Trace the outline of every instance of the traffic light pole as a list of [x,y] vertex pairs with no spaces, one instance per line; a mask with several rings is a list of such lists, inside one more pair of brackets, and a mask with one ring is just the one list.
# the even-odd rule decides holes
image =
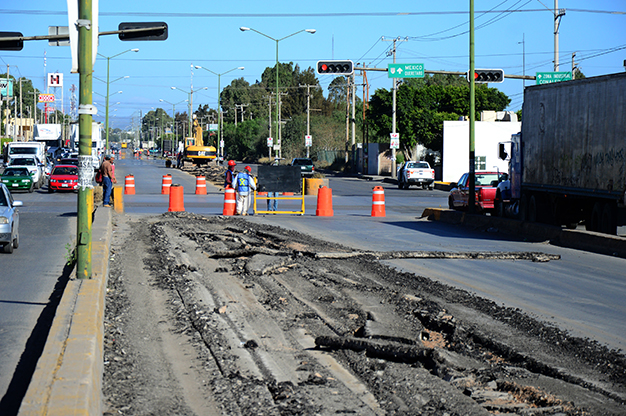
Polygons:
[[90,279],[92,272],[91,255],[92,233],[93,188],[92,184],[93,174],[93,167],[91,158],[92,144],[92,84],[93,62],[92,38],[93,34],[92,17],[92,0],[79,0],[79,21],[84,22],[79,26],[78,35],[78,57],[79,79],[80,88],[79,94],[79,180],[77,218],[77,237],[76,254],[77,258],[76,275],[78,279]]
[[475,55],[474,22],[474,0],[470,0],[470,13],[469,20],[470,24],[469,43],[469,87],[470,91],[469,116],[469,176],[468,180],[469,184],[468,207],[468,212],[472,215],[475,211],[475,75],[475,60],[474,62]]

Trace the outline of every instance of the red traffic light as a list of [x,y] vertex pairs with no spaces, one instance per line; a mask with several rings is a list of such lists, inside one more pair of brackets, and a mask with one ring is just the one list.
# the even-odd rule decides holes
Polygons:
[[326,74],[349,75],[354,73],[353,62],[349,60],[329,60],[327,61],[318,61],[317,66],[317,74]]
[[[474,69],[474,79],[476,83],[502,83],[504,79],[504,73],[502,69]],[[470,80],[469,73],[468,71],[467,75],[468,83]]]

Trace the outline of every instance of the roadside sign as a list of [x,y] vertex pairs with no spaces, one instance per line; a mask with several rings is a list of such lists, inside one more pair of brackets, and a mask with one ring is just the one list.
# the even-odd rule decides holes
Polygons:
[[388,78],[424,78],[424,63],[418,63],[416,64],[388,64]]
[[7,85],[8,87],[8,96],[13,96],[13,80],[7,80],[7,78],[0,78],[0,96],[5,97],[7,97]]
[[311,147],[312,145],[312,136],[310,135],[305,135],[305,146],[307,147]]
[[55,102],[55,95],[53,94],[39,94],[38,97],[38,102],[42,103],[43,101],[44,103],[51,102]]
[[272,137],[268,137],[267,140],[267,146],[269,147],[273,147],[273,139]]
[[218,124],[209,124],[209,131],[217,131],[218,129]]
[[571,72],[566,71],[562,72],[536,72],[536,85],[540,85],[558,82],[572,80],[572,76]]
[[399,147],[400,140],[399,142],[399,133],[390,133],[390,148],[393,149],[399,149],[400,145]]

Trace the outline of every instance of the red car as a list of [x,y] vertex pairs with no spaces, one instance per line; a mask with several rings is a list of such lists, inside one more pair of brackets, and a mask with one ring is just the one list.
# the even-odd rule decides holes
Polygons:
[[56,165],[51,172],[48,184],[48,192],[51,193],[55,191],[65,190],[70,191],[76,191],[78,188],[78,167],[74,165]]
[[[494,201],[498,183],[506,179],[507,174],[502,172],[484,172],[475,172],[475,196],[476,208],[478,212],[494,212]],[[448,200],[449,209],[460,210],[465,210],[468,208],[469,190],[468,181],[469,177],[469,173],[465,173],[460,179],[456,185],[451,189]]]

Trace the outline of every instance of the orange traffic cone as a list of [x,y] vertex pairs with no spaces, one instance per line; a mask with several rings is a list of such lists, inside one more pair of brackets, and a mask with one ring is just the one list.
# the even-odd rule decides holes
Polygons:
[[235,214],[236,210],[236,201],[235,192],[234,188],[228,186],[225,188],[224,199],[223,215],[227,216],[231,216]]
[[170,194],[170,188],[172,183],[172,179],[171,175],[168,174],[163,176],[162,181],[162,187],[161,194]]
[[206,195],[207,193],[206,180],[205,176],[197,176],[196,179],[196,187],[195,194],[200,195]]
[[380,186],[373,187],[373,195],[371,217],[386,217],[385,204],[384,189]]
[[168,212],[178,212],[185,211],[184,204],[184,187],[178,184],[174,184],[169,187],[170,191],[169,192],[169,205]]
[[134,176],[132,175],[127,175],[125,178],[124,194],[131,195],[135,195],[135,185]]
[[333,216],[334,214],[332,206],[332,189],[324,186],[321,186],[318,190],[317,207],[316,216]]

